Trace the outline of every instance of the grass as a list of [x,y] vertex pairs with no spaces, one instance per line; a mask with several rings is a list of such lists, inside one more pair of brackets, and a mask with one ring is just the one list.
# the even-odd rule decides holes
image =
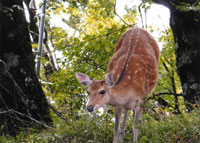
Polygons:
[[[3,136],[0,137],[0,142],[3,143],[110,143],[112,142],[114,126],[114,122],[111,121],[111,117],[109,115],[98,117],[100,116],[96,116],[92,117],[87,114],[75,121],[71,121],[65,122],[54,116],[54,128],[50,129],[45,129],[42,131],[31,129],[27,129],[21,132],[17,137]],[[145,120],[144,124],[141,128],[140,133],[138,139],[140,143],[200,143],[200,110],[196,110],[190,113],[180,115],[176,115],[158,120],[156,120],[148,115],[145,115]],[[131,143],[133,139],[132,125],[133,121],[131,118],[128,119],[126,133],[124,143]]]
[[144,132],[143,136],[141,133],[139,140],[140,143],[200,143],[200,111],[197,111],[197,110],[190,113],[181,115],[177,115],[163,120],[160,120],[159,122],[152,119],[149,119],[149,120],[142,129]]

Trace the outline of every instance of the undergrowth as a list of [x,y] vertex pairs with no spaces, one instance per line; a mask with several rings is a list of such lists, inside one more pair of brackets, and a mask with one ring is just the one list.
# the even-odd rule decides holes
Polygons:
[[[110,116],[101,116],[85,114],[80,118],[76,120],[70,121],[65,122],[54,116],[54,127],[40,131],[32,129],[27,129],[21,132],[17,137],[3,136],[0,137],[0,142],[3,143],[111,143],[113,137],[114,123]],[[145,121],[141,128],[140,133],[138,139],[140,143],[200,143],[200,110],[195,110],[190,113],[179,115],[173,115],[173,116],[157,120],[156,120],[145,113],[144,117]],[[132,125],[133,121],[132,116],[130,116],[127,122],[127,126],[126,131],[124,143],[131,143],[133,139]]]

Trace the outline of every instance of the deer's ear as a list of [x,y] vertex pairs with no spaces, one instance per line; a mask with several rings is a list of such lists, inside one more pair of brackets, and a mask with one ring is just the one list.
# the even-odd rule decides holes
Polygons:
[[76,78],[78,79],[79,83],[80,83],[85,86],[86,86],[86,87],[91,85],[93,81],[90,77],[82,73],[76,73]]
[[113,85],[114,82],[112,73],[108,73],[107,75],[106,73],[105,79],[106,83],[110,86],[114,86]]

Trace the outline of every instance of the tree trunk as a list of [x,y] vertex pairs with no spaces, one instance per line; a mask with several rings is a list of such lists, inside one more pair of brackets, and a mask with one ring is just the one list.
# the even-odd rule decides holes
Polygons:
[[35,73],[34,55],[33,57],[31,42],[29,35],[27,22],[26,22],[23,9],[22,0],[0,0],[0,29],[1,38],[0,45],[0,134],[7,133],[16,135],[18,129],[26,127],[42,127],[40,125],[51,124],[52,120],[51,119],[47,102],[43,91]]
[[[184,12],[179,10],[173,10],[175,11],[171,11],[170,24],[171,27],[174,35],[175,40],[176,56],[178,73],[181,81],[184,99],[188,102],[192,103],[196,103],[196,101],[200,100],[200,47],[200,11],[192,11],[192,10]],[[188,103],[187,102],[187,106],[190,111],[193,107]]]
[[[191,1],[185,0],[176,1],[174,0],[151,0],[159,4],[161,4],[169,8],[170,10],[170,25],[172,29],[175,41],[175,49],[177,65],[178,75],[180,76],[181,84],[182,84],[183,96],[186,102],[187,108],[190,110],[194,109],[190,103],[194,104],[195,102],[200,100],[200,12],[199,10],[194,8],[199,2],[195,0],[189,0]],[[183,1],[184,2],[189,5],[188,8],[186,6],[183,6]],[[183,8],[187,10],[184,10],[178,7],[178,6]]]

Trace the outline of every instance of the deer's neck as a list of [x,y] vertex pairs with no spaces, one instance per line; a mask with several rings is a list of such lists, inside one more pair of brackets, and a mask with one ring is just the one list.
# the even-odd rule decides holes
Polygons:
[[128,98],[129,98],[127,94],[122,94],[120,93],[116,90],[111,88],[109,91],[110,97],[109,103],[108,104],[112,106],[123,106],[127,104],[128,100]]

